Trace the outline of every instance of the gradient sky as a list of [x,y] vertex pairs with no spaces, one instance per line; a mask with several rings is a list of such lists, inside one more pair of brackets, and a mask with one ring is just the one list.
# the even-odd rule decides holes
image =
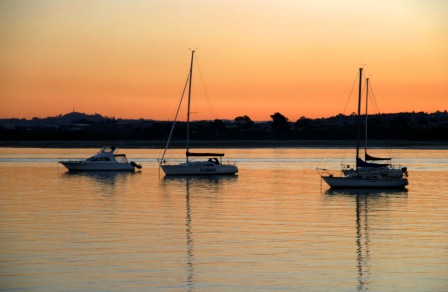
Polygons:
[[246,114],[254,120],[269,120],[271,114],[278,111],[293,121],[303,116],[313,118],[333,116],[339,113],[349,114],[356,109],[354,104],[343,111],[361,65],[370,78],[380,112],[425,111],[448,110],[448,0],[351,0],[341,1],[323,0],[221,1],[125,0],[121,1],[93,0],[80,1],[58,0],[1,0],[0,8],[0,118],[25,118],[53,116],[73,111],[124,118],[173,119],[189,69],[190,48],[197,49],[194,77],[193,119],[231,119]]

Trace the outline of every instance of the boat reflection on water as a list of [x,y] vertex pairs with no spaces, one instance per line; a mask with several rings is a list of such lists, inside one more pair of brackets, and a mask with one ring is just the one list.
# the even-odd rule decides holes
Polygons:
[[237,180],[239,176],[231,175],[216,175],[212,176],[208,175],[196,175],[192,176],[186,175],[184,176],[166,176],[162,178],[162,182],[166,185],[171,184],[176,184],[188,186],[189,185],[194,188],[198,187],[198,190],[205,190],[201,187],[207,186],[205,187],[211,187],[213,188],[221,185],[225,182],[233,182]]
[[379,197],[387,197],[396,196],[403,197],[403,196],[407,197],[408,189],[398,189],[394,188],[388,189],[379,189],[373,188],[375,189],[329,189],[325,191],[325,194],[329,196],[356,196]]
[[87,171],[83,172],[64,172],[63,175],[65,177],[78,177],[85,178],[93,180],[98,183],[106,183],[110,184],[110,183],[114,184],[117,180],[125,179],[130,176],[132,175],[136,175],[137,173],[128,172],[100,171]]
[[133,176],[141,175],[141,172],[126,172],[104,171],[85,171],[81,172],[64,172],[61,176],[69,181],[73,187],[77,188],[83,186],[83,189],[87,190],[98,189],[99,193],[106,195],[112,195],[115,191],[116,187],[120,185],[124,185],[127,180]]
[[165,176],[162,180],[164,186],[172,185],[178,187],[185,186],[185,202],[186,214],[185,218],[186,222],[186,243],[187,275],[186,284],[187,288],[186,291],[191,291],[195,290],[194,281],[194,266],[193,268],[194,256],[193,219],[191,213],[191,199],[200,196],[208,195],[214,190],[218,190],[226,182],[236,182],[238,176],[224,175],[207,176]]
[[381,205],[391,199],[407,199],[407,189],[384,189],[380,190],[376,189],[359,189],[355,190],[349,189],[342,190],[344,189],[337,190],[329,189],[324,193],[329,197],[340,197],[350,199],[355,199],[356,205],[356,247],[357,269],[358,273],[357,280],[357,291],[368,291],[370,282],[371,270],[371,252],[369,244],[372,240],[369,236],[369,217],[376,215],[375,210],[371,210],[374,206]]

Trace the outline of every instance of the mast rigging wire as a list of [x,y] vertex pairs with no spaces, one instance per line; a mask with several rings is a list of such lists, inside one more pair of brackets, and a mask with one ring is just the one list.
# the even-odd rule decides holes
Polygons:
[[171,130],[162,156],[159,162],[159,166],[161,165],[164,160],[165,155],[168,148],[174,129],[177,119],[180,109],[185,93],[188,84],[189,78],[190,80],[190,75],[188,74],[186,81],[184,86],[179,104],[176,112]]
[[354,82],[351,90],[347,101],[343,110],[342,114],[345,114],[345,112],[347,108],[349,102],[351,98],[354,88],[359,77],[359,72],[358,72],[355,79],[354,78]]
[[203,77],[202,71],[201,69],[200,62],[198,57],[196,57],[195,61],[198,71],[202,87],[202,89],[204,93],[207,104],[213,119],[216,119],[216,115],[211,102],[209,96],[205,82],[205,80]]

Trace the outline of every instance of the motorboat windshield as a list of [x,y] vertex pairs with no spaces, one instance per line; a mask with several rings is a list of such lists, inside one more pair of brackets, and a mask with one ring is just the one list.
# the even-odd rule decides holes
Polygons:
[[126,156],[123,154],[118,154],[120,155],[115,155],[114,157],[117,163],[123,163],[127,164],[128,162]]

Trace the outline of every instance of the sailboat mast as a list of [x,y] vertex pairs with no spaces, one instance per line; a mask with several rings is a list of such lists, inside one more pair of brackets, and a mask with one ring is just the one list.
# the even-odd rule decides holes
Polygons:
[[367,134],[368,126],[368,102],[369,82],[369,78],[366,78],[366,101],[365,118],[365,156],[367,156],[367,142],[368,132]]
[[358,109],[356,121],[357,129],[357,137],[356,156],[356,172],[358,169],[359,164],[358,160],[359,158],[360,138],[360,120],[361,102],[362,82],[362,72],[363,68],[359,68],[359,85],[358,104]]
[[189,83],[188,98],[188,102],[187,121],[187,133],[186,152],[187,153],[186,157],[187,163],[188,161],[189,141],[190,130],[190,105],[191,91],[192,81],[193,63],[194,55],[195,51],[193,49],[192,51],[191,60],[189,78]]

